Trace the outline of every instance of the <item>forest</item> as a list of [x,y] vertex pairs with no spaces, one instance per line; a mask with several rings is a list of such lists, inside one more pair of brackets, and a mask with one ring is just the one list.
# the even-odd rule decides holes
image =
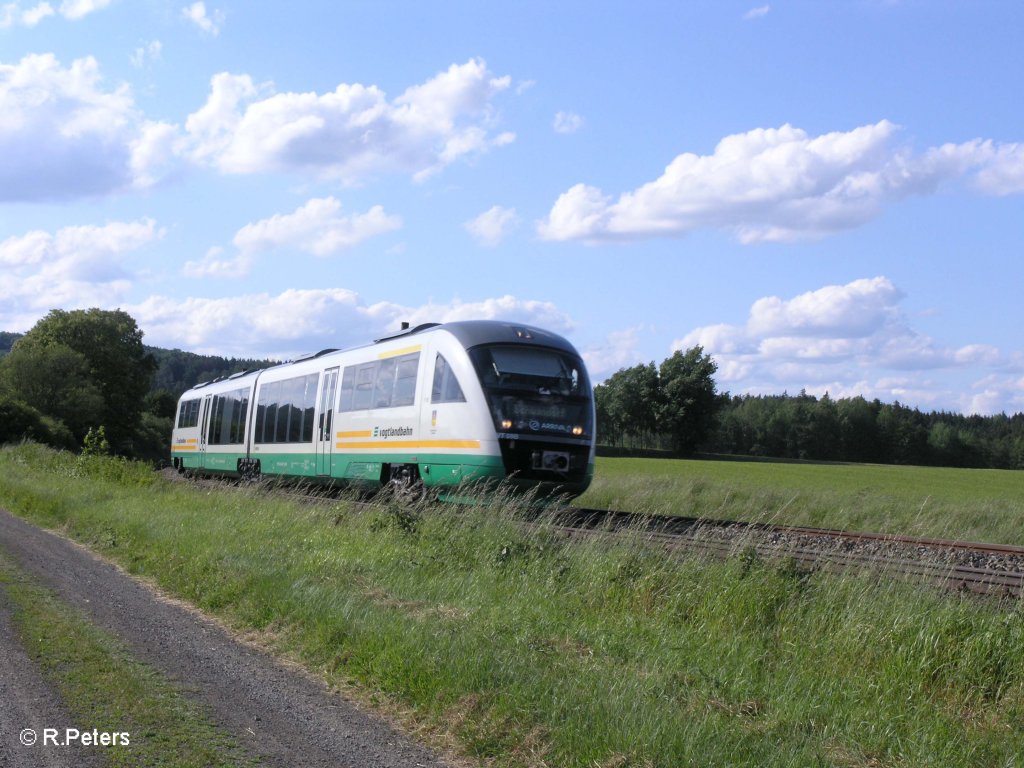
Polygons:
[[[807,460],[1011,469],[1024,469],[1024,415],[967,416],[948,412],[924,412],[896,402],[890,404],[861,397],[834,399],[825,394],[819,398],[804,392],[794,395],[734,395],[715,391],[714,396],[680,402],[663,384],[661,369],[653,363],[622,369],[595,388],[600,443],[622,452],[666,451],[686,455],[722,455]],[[687,451],[679,451],[665,425],[665,411],[679,408],[701,411],[690,420],[703,426]]]

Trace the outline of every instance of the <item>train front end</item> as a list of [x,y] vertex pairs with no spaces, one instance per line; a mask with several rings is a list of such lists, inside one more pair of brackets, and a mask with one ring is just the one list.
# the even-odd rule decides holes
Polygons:
[[494,427],[507,482],[514,488],[536,492],[540,496],[561,495],[572,497],[582,494],[590,484],[594,471],[595,419],[593,391],[582,359],[570,343],[560,336],[536,328],[503,324],[502,332],[484,342],[472,344],[470,339],[463,339],[486,402]]

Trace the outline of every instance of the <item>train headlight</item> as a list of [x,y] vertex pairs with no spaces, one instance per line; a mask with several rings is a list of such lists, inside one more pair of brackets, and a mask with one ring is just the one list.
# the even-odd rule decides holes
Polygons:
[[513,424],[512,420],[504,419],[506,420],[502,420],[501,424],[502,428],[507,430],[512,428]]
[[576,436],[582,436],[584,431],[582,426],[575,426],[572,430],[572,434]]

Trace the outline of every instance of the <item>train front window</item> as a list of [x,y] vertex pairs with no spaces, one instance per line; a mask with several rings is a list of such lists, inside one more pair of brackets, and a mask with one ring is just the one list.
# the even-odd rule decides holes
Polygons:
[[591,391],[582,362],[575,355],[552,349],[522,346],[497,345],[474,348],[470,355],[487,396],[498,432],[542,433],[576,437],[591,436],[593,429],[591,414]]

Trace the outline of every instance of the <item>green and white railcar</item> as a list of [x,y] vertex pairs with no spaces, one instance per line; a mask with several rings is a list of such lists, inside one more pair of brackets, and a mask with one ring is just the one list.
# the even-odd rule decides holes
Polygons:
[[592,389],[581,357],[566,339],[542,329],[496,321],[471,321],[422,325],[350,350],[329,350],[274,367],[197,385],[182,395],[172,438],[172,460],[177,469],[208,473],[304,478],[314,481],[382,486],[390,484],[413,494],[430,488],[440,492],[468,481],[507,480],[514,488],[578,495],[589,486],[594,466],[594,405]]

